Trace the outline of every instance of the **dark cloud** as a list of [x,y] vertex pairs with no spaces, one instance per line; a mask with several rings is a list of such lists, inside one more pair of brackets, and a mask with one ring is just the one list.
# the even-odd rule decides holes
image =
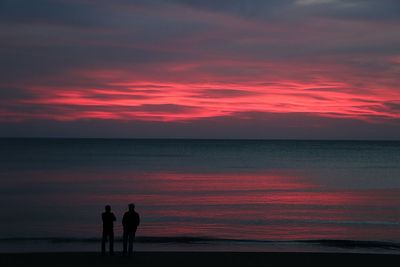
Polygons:
[[190,106],[171,104],[144,104],[134,109],[136,109],[140,111],[150,112],[157,113],[183,113],[190,111],[198,110],[200,108]]
[[29,99],[33,97],[35,95],[28,90],[23,88],[11,87],[0,87],[0,102],[5,102],[15,100]]
[[369,0],[337,0],[327,1],[321,0],[317,1],[307,0],[298,0],[297,3],[304,6],[309,13],[319,16],[328,16],[336,18],[356,20],[399,20],[400,3],[395,0],[385,0],[381,1]]
[[384,103],[384,106],[390,110],[388,111],[395,113],[400,114],[400,101],[392,101]]
[[286,0],[256,0],[252,1],[236,0],[231,1],[193,0],[172,0],[167,2],[175,3],[195,8],[205,9],[213,12],[230,13],[252,19],[277,20],[284,20],[289,21],[293,19],[298,19],[306,17],[328,17],[344,19],[359,20],[399,20],[400,4],[398,0],[385,0],[381,1],[369,0]]
[[[165,104],[146,104],[133,106],[131,105],[122,105],[118,106],[110,105],[88,105],[84,104],[66,105],[65,104],[51,105],[28,103],[23,104],[7,102],[4,102],[0,111],[4,110],[8,111],[6,117],[0,118],[0,125],[2,121],[9,121],[13,119],[27,123],[31,120],[44,119],[51,119],[54,121],[75,121],[92,119],[96,120],[109,119],[127,120],[131,121],[138,120],[149,120],[149,117],[161,121],[166,118],[162,115],[173,116],[177,115],[183,117],[184,121],[186,116],[190,118],[190,114],[201,111],[201,108],[187,105]],[[106,101],[111,99],[105,99]]]
[[261,0],[245,1],[241,0],[223,1],[215,1],[207,0],[203,1],[199,0],[171,0],[167,2],[179,4],[197,9],[199,8],[214,12],[224,13],[228,13],[242,16],[253,19],[256,18],[268,19],[269,18],[277,18],[277,13],[284,7],[290,6],[293,2],[293,0]]
[[107,11],[97,7],[94,5],[89,5],[83,1],[78,4],[72,1],[48,0],[37,0],[33,1],[21,0],[2,0],[0,3],[0,23],[31,24],[41,24],[56,25],[74,27],[98,27],[105,26],[109,24],[102,15],[107,15]]
[[89,95],[84,97],[90,99],[103,100],[107,100],[111,101],[118,100],[140,99],[150,99],[154,98],[154,97],[150,95],[138,94],[126,94],[122,93],[118,94],[108,94],[96,93],[92,95]]
[[224,89],[204,89],[199,92],[194,94],[195,97],[206,98],[231,98],[247,96],[261,95],[263,93],[249,91],[247,90]]
[[[16,79],[21,76],[47,76],[77,68],[112,68],[141,69],[144,65],[174,62],[191,62],[209,57],[211,61],[221,58],[257,61],[269,60],[278,61],[296,58],[300,60],[311,57],[315,60],[322,55],[363,55],[373,53],[391,55],[399,52],[399,42],[390,38],[388,43],[377,43],[374,39],[370,42],[363,40],[362,46],[357,39],[358,28],[336,29],[336,24],[320,28],[312,25],[303,25],[304,21],[295,24],[306,28],[296,31],[291,24],[279,23],[254,25],[254,29],[242,29],[238,27],[220,24],[226,18],[215,15],[210,17],[197,11],[203,9],[210,12],[240,14],[257,12],[261,14],[273,12],[284,12],[277,17],[287,20],[303,10],[309,10],[310,6],[299,5],[292,1],[107,1],[63,1],[35,1],[1,1],[1,23],[17,23],[15,27],[5,24],[2,28],[3,44],[0,48],[2,80]],[[358,9],[382,14],[381,9],[396,13],[398,2],[390,1],[379,2],[373,1],[351,1],[363,7]],[[206,65],[202,68],[236,75],[239,71],[236,67]],[[313,5],[316,13],[325,16],[323,11],[327,5]],[[194,13],[186,15],[180,6],[192,7]],[[375,70],[381,66],[371,62],[367,65]],[[340,44],[331,43],[333,38],[342,38]],[[352,61],[354,65],[365,68],[366,64]],[[97,26],[97,29],[85,30],[85,25]],[[271,31],[261,31],[264,26],[272,27]],[[78,26],[71,29],[60,27],[66,25]],[[34,25],[38,21],[46,25]],[[241,25],[241,19],[236,22]],[[252,72],[258,72],[257,67]]]
[[370,123],[351,119],[325,118],[306,113],[290,114],[278,114],[248,113],[237,116],[226,116],[204,119],[193,122],[160,122],[138,121],[92,120],[66,121],[66,122],[43,120],[33,120],[23,123],[8,122],[0,124],[0,132],[2,136],[24,137],[28,136],[39,137],[100,137],[111,138],[115,137],[136,138],[222,138],[278,139],[357,139],[399,139],[400,133],[400,120],[393,124],[381,123],[374,124],[372,128]]

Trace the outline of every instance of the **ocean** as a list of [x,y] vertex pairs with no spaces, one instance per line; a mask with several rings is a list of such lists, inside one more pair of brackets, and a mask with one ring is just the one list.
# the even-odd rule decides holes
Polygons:
[[[400,254],[400,141],[322,141],[270,140],[92,139],[12,139],[2,138],[0,144],[0,252],[53,251],[96,251],[100,249],[101,214],[108,203],[116,215],[115,234],[119,242],[121,234],[121,218],[129,203],[135,203],[142,220],[137,233],[136,250],[264,251],[336,251]],[[121,249],[118,242],[115,249]]]

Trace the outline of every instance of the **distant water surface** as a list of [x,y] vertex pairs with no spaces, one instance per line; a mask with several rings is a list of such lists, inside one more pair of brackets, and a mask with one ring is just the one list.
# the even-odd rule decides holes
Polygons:
[[[27,241],[38,237],[41,241],[57,237],[85,240],[98,237],[101,230],[100,215],[105,204],[111,204],[117,217],[116,236],[121,234],[120,220],[128,203],[135,202],[143,220],[137,235],[142,238],[147,238],[144,249],[161,242],[164,248],[174,248],[158,240],[173,238],[184,244],[197,242],[181,242],[181,237],[200,238],[201,248],[206,247],[205,243],[217,242],[221,249],[249,247],[253,250],[271,247],[270,241],[279,247],[286,242],[297,242],[293,249],[299,249],[316,240],[349,240],[382,244],[400,244],[400,142],[392,141],[272,141],[246,140],[156,140],[122,139],[0,139],[0,240],[0,248],[24,240],[25,248],[33,245]],[[98,249],[95,242],[89,248]],[[68,248],[76,246],[70,242]],[[398,248],[390,247],[396,252]]]

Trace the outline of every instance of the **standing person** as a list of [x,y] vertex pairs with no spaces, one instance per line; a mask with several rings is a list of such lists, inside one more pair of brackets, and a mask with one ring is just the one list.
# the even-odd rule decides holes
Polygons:
[[105,208],[105,212],[102,213],[103,228],[102,241],[102,245],[101,249],[102,251],[102,255],[105,255],[105,249],[107,238],[109,239],[109,249],[110,255],[113,255],[114,251],[113,244],[114,246],[114,229],[113,231],[114,225],[114,221],[116,221],[116,217],[115,217],[114,213],[111,212],[111,206],[106,204]]
[[[123,255],[127,255],[125,254],[131,255],[133,251],[133,243],[135,236],[137,228],[138,227],[140,223],[140,219],[139,215],[135,210],[135,204],[132,203],[128,205],[129,209],[124,215],[123,218],[122,222],[123,226]],[[128,240],[129,242],[129,250],[127,250]]]

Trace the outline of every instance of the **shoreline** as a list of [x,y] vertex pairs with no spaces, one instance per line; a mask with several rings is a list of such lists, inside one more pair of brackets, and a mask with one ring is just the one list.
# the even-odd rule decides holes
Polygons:
[[184,266],[228,266],[232,267],[239,266],[266,266],[270,265],[279,266],[291,266],[300,264],[308,266],[398,266],[400,262],[400,255],[386,254],[335,253],[316,253],[284,252],[160,252],[141,252],[136,252],[130,257],[124,257],[118,252],[113,256],[102,256],[97,252],[28,253],[0,253],[0,266],[4,267],[25,266],[61,266],[72,266],[76,267],[83,266]]
[[[167,252],[246,252],[269,253],[281,252],[290,253],[348,253],[371,254],[391,254],[400,255],[400,243],[396,242],[380,241],[352,240],[323,239],[307,240],[283,240],[279,241],[275,240],[218,239],[220,238],[179,236],[173,237],[142,237],[137,238],[134,246],[137,251],[150,252],[164,251]],[[101,239],[92,237],[91,238],[42,237],[44,238],[0,238],[0,253],[63,253],[75,251],[91,253],[100,250]],[[122,247],[122,242],[121,238],[115,238],[115,251],[119,251]]]
[[[147,237],[141,236],[136,239],[134,247],[136,251],[147,252],[156,252],[160,251],[169,252],[229,252],[284,253],[347,253],[370,254],[389,254],[400,255],[400,243],[396,242],[380,241],[354,240],[323,239],[307,240],[257,240],[235,239],[224,239],[205,237],[175,236],[177,237]],[[0,253],[67,253],[72,251],[76,251],[88,253],[96,252],[100,249],[101,239],[92,237],[92,238],[42,237],[44,238],[0,238]],[[117,252],[121,250],[122,246],[122,242],[121,238],[116,238],[114,247]]]

